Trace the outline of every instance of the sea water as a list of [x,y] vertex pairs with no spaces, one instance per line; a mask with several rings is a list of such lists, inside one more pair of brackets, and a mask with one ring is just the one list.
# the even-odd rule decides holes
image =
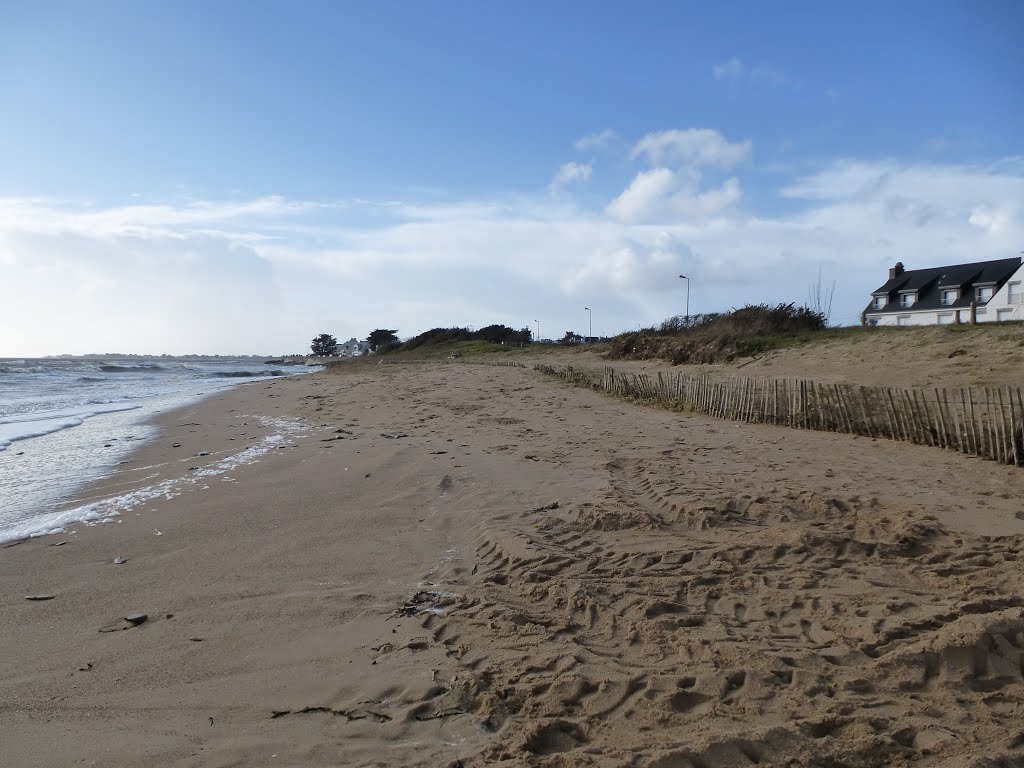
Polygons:
[[[96,504],[75,505],[75,493],[85,485],[112,473],[141,442],[155,436],[157,429],[147,423],[157,414],[186,405],[216,391],[240,384],[287,374],[307,372],[310,368],[267,365],[263,359],[223,358],[115,357],[0,359],[0,543],[57,531],[74,522],[110,519]],[[248,446],[246,456],[225,458],[229,463],[256,458],[262,447]]]

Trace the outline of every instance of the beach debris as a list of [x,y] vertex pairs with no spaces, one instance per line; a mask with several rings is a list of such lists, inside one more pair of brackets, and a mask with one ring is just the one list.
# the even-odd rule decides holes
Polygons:
[[66,540],[62,540],[51,544],[49,546],[57,547],[66,545],[68,543]]
[[415,594],[400,608],[396,611],[396,615],[404,617],[414,616],[424,613],[439,615],[444,615],[444,608],[439,604],[443,603],[451,603],[456,596],[446,592],[434,590],[421,590]]
[[390,439],[398,439],[402,438],[407,437],[407,434],[400,432],[395,431],[393,432],[389,432],[381,433],[381,436]]
[[364,720],[371,719],[379,723],[391,722],[392,718],[385,714],[367,709],[363,710],[358,709],[350,710],[338,709],[322,706],[308,706],[301,709],[293,710],[272,710],[270,719],[276,719],[284,716],[323,713],[346,718],[347,721]]
[[137,612],[131,613],[102,626],[97,630],[101,633],[109,633],[127,630],[138,626],[148,621],[148,616],[144,613]]
[[154,535],[159,536],[163,535],[162,532],[157,529],[154,529]]
[[113,563],[116,565],[122,565],[128,562],[128,558],[122,556],[118,556],[114,558]]
[[181,444],[176,442],[177,443],[173,443],[172,446],[173,448],[177,448],[181,447]]
[[535,508],[530,510],[531,513],[536,513],[555,510],[559,508],[559,502],[556,501],[549,504]]
[[447,454],[447,451],[443,450],[440,450],[436,451],[431,451],[430,454],[433,455],[443,455]]
[[195,637],[188,638],[192,642],[203,642],[205,638],[197,636]]
[[80,667],[78,671],[83,672],[91,671],[94,665],[92,662],[87,662],[85,666],[84,667]]
[[196,455],[202,457],[211,455],[209,451],[201,451],[196,454]]
[[54,599],[56,596],[55,594],[41,593],[39,594],[35,594],[25,595],[24,599],[30,601],[46,601]]

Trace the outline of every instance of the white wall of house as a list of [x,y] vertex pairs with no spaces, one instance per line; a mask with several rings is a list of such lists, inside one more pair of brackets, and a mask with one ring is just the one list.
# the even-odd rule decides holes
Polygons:
[[[977,308],[976,322],[1024,321],[1024,264],[992,297],[985,305]],[[912,326],[946,324],[955,323],[957,310],[944,309],[917,311],[911,308],[897,312],[875,313],[868,311],[866,317],[867,323],[882,326],[892,326],[901,325]],[[960,322],[970,323],[970,309],[960,309]]]

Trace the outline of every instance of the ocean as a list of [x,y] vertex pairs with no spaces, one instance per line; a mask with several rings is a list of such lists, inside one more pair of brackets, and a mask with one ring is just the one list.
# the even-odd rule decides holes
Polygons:
[[[313,368],[267,364],[263,359],[170,357],[89,357],[70,358],[0,359],[0,543],[61,531],[74,522],[105,522],[117,514],[115,508],[99,509],[97,504],[75,505],[75,494],[84,486],[112,473],[141,442],[156,436],[156,428],[145,423],[157,414],[183,406],[208,394],[246,382],[307,372]],[[245,458],[254,459],[260,453],[259,446],[251,446]]]

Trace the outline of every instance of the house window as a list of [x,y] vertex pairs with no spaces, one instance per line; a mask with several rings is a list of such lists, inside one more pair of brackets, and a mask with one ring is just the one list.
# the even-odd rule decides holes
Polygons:
[[899,315],[897,318],[897,326],[910,326],[911,315]]
[[941,304],[947,306],[954,304],[957,301],[959,292],[958,289],[947,289],[942,291],[941,296]]
[[883,296],[876,296],[874,299],[874,309],[882,309],[887,302],[887,297]]
[[993,287],[989,286],[983,286],[977,288],[977,300],[983,302],[987,302],[992,298],[993,294]]
[[900,305],[905,308],[913,306],[916,300],[916,293],[903,293],[900,297]]
[[1012,305],[1015,304],[1024,304],[1024,291],[1022,291],[1022,285],[1020,281],[1010,282],[1008,288],[1008,303]]

